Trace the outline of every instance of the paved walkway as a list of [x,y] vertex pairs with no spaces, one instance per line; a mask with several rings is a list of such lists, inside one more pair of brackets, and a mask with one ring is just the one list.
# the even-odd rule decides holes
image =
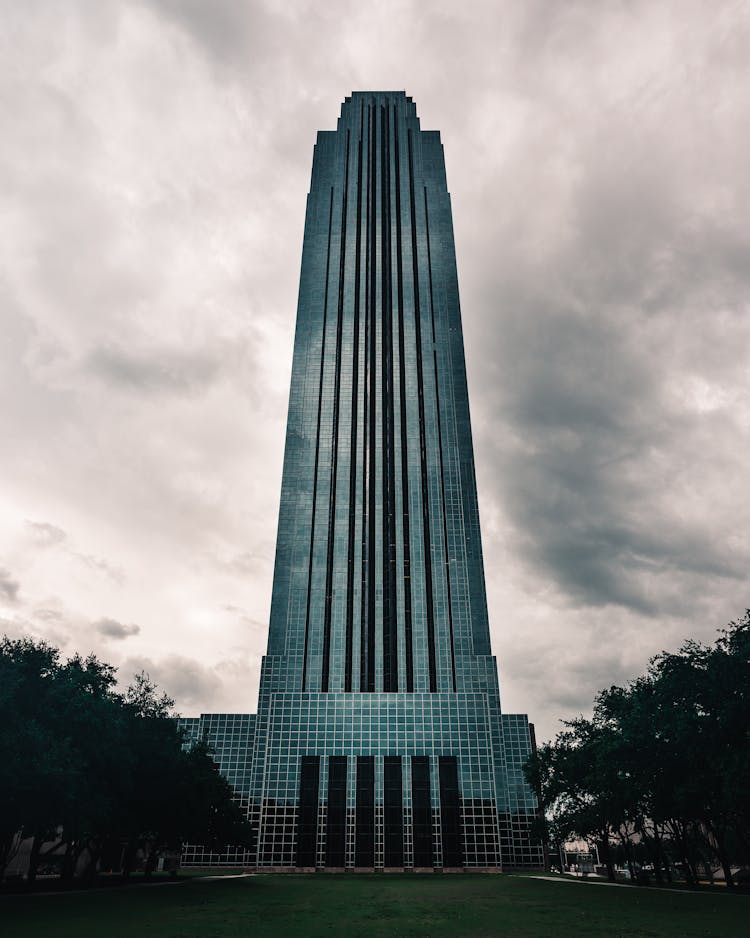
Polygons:
[[706,895],[707,893],[702,890],[693,890],[676,887],[672,888],[663,886],[640,886],[635,884],[614,882],[605,879],[584,877],[566,877],[549,875],[533,874],[532,875],[520,876],[516,878],[528,878],[560,883],[577,883],[586,882],[599,885],[630,889],[646,889],[650,891],[663,891],[671,893],[687,894],[698,895],[696,894]]
[[528,878],[553,882],[563,882],[567,883],[580,882],[590,882],[600,885],[615,886],[625,888],[632,888],[629,884],[613,882],[606,880],[595,878],[552,876],[554,875],[542,875],[534,874],[518,878]]

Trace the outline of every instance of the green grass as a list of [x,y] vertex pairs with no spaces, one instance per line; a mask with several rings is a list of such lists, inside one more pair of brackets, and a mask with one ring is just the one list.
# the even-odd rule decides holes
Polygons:
[[241,879],[204,882],[189,879],[173,884],[51,895],[10,895],[0,898],[0,930],[4,938],[168,938],[314,938],[318,936],[378,938],[565,938],[693,938],[746,938],[750,933],[750,897],[718,893],[691,893],[618,888],[580,883],[558,883],[511,876],[466,874],[444,875],[339,875],[263,875]]

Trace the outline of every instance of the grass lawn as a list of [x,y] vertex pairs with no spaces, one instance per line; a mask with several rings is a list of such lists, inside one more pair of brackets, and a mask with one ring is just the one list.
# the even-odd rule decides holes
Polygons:
[[750,933],[750,896],[660,891],[565,882],[557,883],[522,877],[471,874],[439,875],[382,874],[314,875],[261,875],[249,878],[206,881],[186,880],[173,884],[50,895],[0,897],[0,933],[5,938],[155,938],[282,938],[314,938],[318,936],[382,938],[491,938],[692,938],[746,938]]

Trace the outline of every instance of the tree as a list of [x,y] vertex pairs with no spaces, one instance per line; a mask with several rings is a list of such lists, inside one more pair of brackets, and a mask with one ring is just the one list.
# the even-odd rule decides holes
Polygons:
[[528,781],[540,791],[543,809],[551,815],[552,829],[560,842],[572,839],[581,839],[595,843],[607,868],[610,880],[615,878],[611,843],[617,838],[623,839],[633,812],[633,793],[628,776],[619,768],[618,748],[619,740],[611,730],[592,721],[581,718],[566,723],[566,730],[559,734],[554,744],[545,744],[527,761],[526,774]]
[[221,774],[206,745],[200,742],[186,748],[171,709],[174,702],[165,695],[158,696],[147,674],[137,675],[125,696],[125,709],[128,719],[129,747],[133,760],[132,770],[134,781],[123,795],[122,834],[126,844],[126,874],[130,872],[132,861],[140,848],[146,855],[146,872],[150,874],[160,851],[179,848],[184,841],[209,845],[249,845],[250,827],[243,814],[233,800],[233,790]]
[[139,850],[145,853],[147,874],[153,869],[160,849],[177,849],[186,840],[211,844],[249,844],[250,828],[204,743],[187,748],[172,711],[173,702],[142,673],[123,694],[115,692],[116,669],[92,656],[74,656],[63,664],[57,650],[46,643],[4,638],[0,644],[0,876],[21,836],[33,838],[28,879],[34,880],[43,842],[55,840],[55,855],[61,860],[63,878],[72,879],[81,856],[89,855],[88,872],[93,873],[105,842],[123,844],[125,873],[129,873]]
[[691,886],[698,882],[700,864],[711,878],[714,861],[720,864],[727,885],[733,886],[732,864],[750,862],[750,797],[746,783],[750,773],[750,609],[740,621],[730,623],[711,647],[689,640],[675,653],[664,652],[651,660],[647,673],[624,687],[612,687],[597,696],[591,720],[579,719],[565,723],[566,729],[528,761],[527,777],[541,788],[543,805],[557,834],[597,840],[612,878],[611,843],[618,841],[632,870],[634,842],[649,852],[658,878],[663,868],[670,875],[670,853],[679,858]]

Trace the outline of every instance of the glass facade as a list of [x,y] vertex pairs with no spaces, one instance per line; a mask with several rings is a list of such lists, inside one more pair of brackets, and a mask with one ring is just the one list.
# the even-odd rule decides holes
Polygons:
[[[178,718],[178,726],[184,730],[184,746],[202,740],[209,744],[220,771],[234,788],[235,799],[245,810],[249,810],[250,782],[250,771],[254,738],[256,716],[249,714],[203,714],[196,718]],[[181,867],[248,867],[254,865],[255,857],[252,852],[243,848],[228,846],[219,853],[197,844],[184,844],[182,850]]]
[[532,745],[526,716],[501,714],[496,663],[491,653],[451,211],[440,133],[421,130],[414,103],[402,92],[355,93],[344,102],[336,130],[318,133],[307,206],[267,656],[263,662],[249,777],[242,777],[250,817],[257,830],[257,867],[272,869],[487,869],[542,865],[541,848],[531,842],[527,829],[538,808],[520,768]]

